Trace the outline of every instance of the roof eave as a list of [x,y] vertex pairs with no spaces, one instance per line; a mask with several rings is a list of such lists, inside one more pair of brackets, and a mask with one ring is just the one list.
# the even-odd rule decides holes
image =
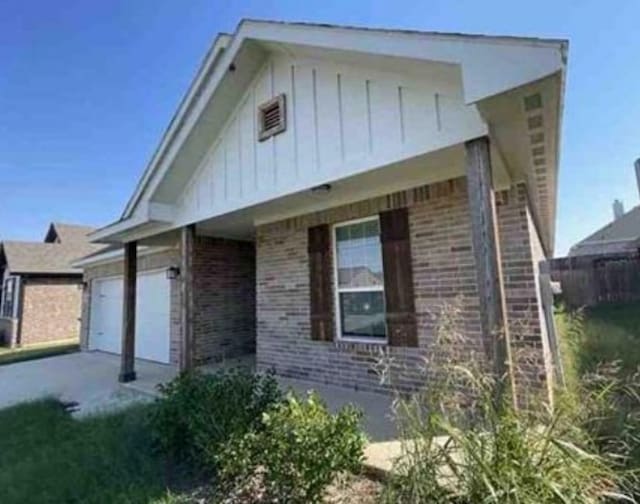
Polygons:
[[210,47],[202,61],[191,84],[183,96],[164,133],[161,140],[153,154],[152,157],[139,180],[132,196],[127,203],[120,219],[125,219],[131,214],[153,174],[154,169],[156,165],[162,157],[164,152],[175,136],[182,125],[183,118],[188,110],[191,100],[197,95],[201,88],[206,82],[205,78],[210,71],[210,66],[217,62],[218,58],[226,48],[234,35],[223,33],[219,33]]
[[[186,117],[192,110],[192,101],[202,99],[205,89],[208,95],[203,99],[207,100],[221,82],[229,62],[233,60],[246,38],[268,41],[280,41],[284,43],[319,43],[318,47],[335,48],[338,42],[331,40],[336,37],[326,37],[327,33],[310,33],[306,40],[301,41],[300,29],[325,31],[330,30],[343,34],[351,31],[355,32],[413,37],[435,37],[448,40],[525,45],[531,47],[543,47],[557,50],[558,56],[555,60],[549,56],[545,64],[549,68],[549,72],[556,71],[565,64],[568,41],[561,39],[548,39],[452,34],[398,30],[388,30],[299,23],[290,23],[245,19],[240,22],[233,35],[225,35],[221,47],[215,49],[221,37],[217,38],[198,71],[193,83],[184,97],[179,107],[125,209],[121,221],[129,219],[149,186],[158,171],[165,165],[159,176],[166,171],[165,155],[171,147],[174,139],[185,125]],[[464,97],[469,104],[489,96],[488,92],[500,92],[499,89],[490,90],[481,88],[469,93]],[[374,45],[351,40],[353,44],[344,50],[371,52]],[[476,65],[469,73],[483,71],[481,66]],[[318,42],[319,35],[324,35],[323,45]],[[448,62],[462,64],[459,60]],[[382,49],[374,49],[382,55]],[[99,232],[94,236],[105,236]],[[548,74],[542,73],[538,78]],[[93,241],[101,241],[100,237]]]

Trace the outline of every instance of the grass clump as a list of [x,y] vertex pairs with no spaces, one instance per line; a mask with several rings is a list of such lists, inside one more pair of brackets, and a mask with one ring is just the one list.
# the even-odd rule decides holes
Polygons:
[[44,358],[76,352],[80,351],[79,343],[75,342],[65,342],[61,343],[53,343],[34,345],[16,348],[6,348],[0,347],[0,366]]
[[600,450],[611,455],[620,471],[624,472],[630,483],[631,492],[636,499],[640,499],[640,303],[608,304],[571,311],[560,305],[556,311],[556,319],[560,340],[563,364],[567,375],[567,389],[561,397],[565,403],[570,403],[573,411],[577,412],[575,421],[591,435]]
[[[605,414],[619,409],[617,389],[624,386],[640,395],[640,388],[630,382],[614,382],[601,376],[600,388],[586,385],[581,389],[579,402],[563,393],[553,409],[541,395],[530,394],[526,402],[528,409],[516,408],[509,392],[496,401],[495,391],[503,388],[509,391],[507,377],[498,377],[487,370],[482,356],[452,352],[452,348],[469,347],[456,329],[458,311],[455,306],[444,306],[437,329],[437,342],[425,364],[437,363],[437,373],[431,370],[430,387],[408,397],[397,394],[395,401],[396,417],[402,434],[403,454],[396,462],[391,477],[382,494],[383,503],[519,503],[528,504],[605,502],[618,499],[630,500],[636,480],[624,463],[633,443],[634,429],[630,430],[625,438],[619,430],[611,439],[612,444],[605,444],[599,429],[613,420]],[[443,361],[442,356],[453,356]]]

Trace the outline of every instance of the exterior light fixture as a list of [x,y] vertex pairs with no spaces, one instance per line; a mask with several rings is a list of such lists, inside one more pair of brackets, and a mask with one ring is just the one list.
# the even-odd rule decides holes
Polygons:
[[331,184],[321,184],[323,185],[316,186],[312,188],[311,189],[312,194],[320,195],[329,193],[330,192],[332,187]]
[[172,280],[177,279],[180,275],[180,270],[179,268],[175,266],[170,266],[166,271],[166,278],[170,280]]

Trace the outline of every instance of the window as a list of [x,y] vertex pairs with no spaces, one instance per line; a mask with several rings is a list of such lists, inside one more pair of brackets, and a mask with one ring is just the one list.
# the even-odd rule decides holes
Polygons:
[[286,130],[286,119],[285,98],[285,94],[281,94],[258,107],[259,141],[263,141]]
[[16,277],[10,277],[5,280],[4,287],[2,295],[2,303],[0,312],[0,316],[7,317],[14,317],[14,311],[16,292]]
[[382,342],[386,342],[386,330],[383,269],[379,219],[377,217],[335,225],[334,246],[336,289],[336,315],[338,336],[347,339],[363,339]]

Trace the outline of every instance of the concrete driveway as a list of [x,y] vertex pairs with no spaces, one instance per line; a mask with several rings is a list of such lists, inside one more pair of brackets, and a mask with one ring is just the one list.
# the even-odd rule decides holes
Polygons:
[[[47,397],[54,397],[66,402],[74,401],[80,404],[77,415],[85,415],[118,408],[136,401],[149,400],[151,396],[120,385],[117,380],[120,362],[119,356],[97,352],[81,352],[0,366],[0,409],[21,402]],[[140,360],[135,363],[138,375],[157,384],[168,380],[175,375],[175,369],[171,366]]]

